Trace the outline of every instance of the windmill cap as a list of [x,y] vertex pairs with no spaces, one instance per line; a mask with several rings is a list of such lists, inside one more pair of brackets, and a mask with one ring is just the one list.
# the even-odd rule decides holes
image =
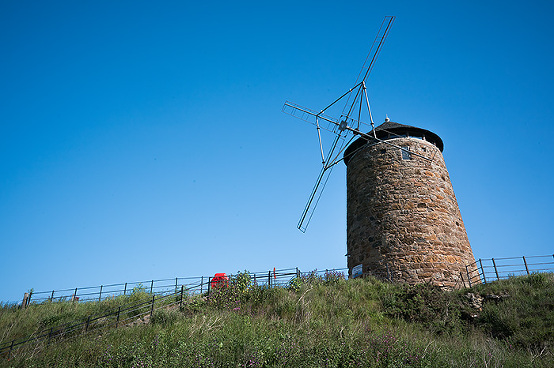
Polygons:
[[[390,135],[397,135],[399,136],[404,135],[414,137],[423,138],[427,141],[435,145],[442,152],[444,147],[442,139],[436,134],[428,130],[408,125],[406,125],[390,121],[387,116],[384,123],[375,128],[375,134],[379,139],[384,140],[391,139]],[[344,161],[347,166],[351,155],[361,147],[367,143],[371,143],[366,138],[359,138],[349,145],[344,154]],[[373,135],[373,133],[369,131],[368,135]]]

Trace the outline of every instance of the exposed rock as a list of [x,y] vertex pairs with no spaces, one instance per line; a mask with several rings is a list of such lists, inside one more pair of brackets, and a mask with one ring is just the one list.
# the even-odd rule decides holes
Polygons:
[[470,307],[479,311],[483,310],[482,309],[484,298],[477,294],[472,293],[468,293],[464,296],[468,299],[469,305]]

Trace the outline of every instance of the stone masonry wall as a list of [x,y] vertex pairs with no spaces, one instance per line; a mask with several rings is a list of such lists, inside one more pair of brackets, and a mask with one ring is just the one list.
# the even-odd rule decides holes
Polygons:
[[387,141],[396,145],[408,148],[412,151],[434,159],[430,162],[412,154],[410,159],[403,159],[401,149],[382,143],[364,146],[349,159],[347,170],[347,234],[348,266],[351,273],[354,266],[363,264],[363,273],[410,284],[429,282],[448,288],[461,286],[460,272],[466,273],[465,265],[475,262],[474,258],[442,154],[433,144],[416,138],[398,138]]

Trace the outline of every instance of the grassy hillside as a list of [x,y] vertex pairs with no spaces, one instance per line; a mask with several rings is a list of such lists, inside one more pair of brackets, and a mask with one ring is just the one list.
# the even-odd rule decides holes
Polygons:
[[[538,274],[510,279],[459,291],[446,292],[429,285],[408,286],[385,283],[371,278],[346,281],[336,274],[328,274],[324,279],[312,274],[292,281],[288,289],[270,289],[253,286],[246,274],[239,274],[229,287],[217,290],[208,296],[189,296],[182,306],[157,310],[149,321],[136,323],[131,327],[97,330],[68,339],[59,339],[51,343],[34,344],[16,351],[9,360],[0,357],[0,367],[313,367],[553,367],[554,317],[554,278],[552,274]],[[132,295],[101,302],[80,304],[68,302],[35,304],[24,310],[7,307],[0,309],[0,343],[70,321],[129,302],[129,298],[146,299],[149,295],[139,290]]]

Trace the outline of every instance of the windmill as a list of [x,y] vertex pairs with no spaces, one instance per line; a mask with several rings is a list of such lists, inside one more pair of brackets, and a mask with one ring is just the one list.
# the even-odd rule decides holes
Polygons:
[[[330,104],[318,112],[288,101],[284,103],[282,111],[290,115],[313,124],[317,130],[322,161],[322,168],[303,211],[297,226],[300,231],[305,232],[334,166],[342,160],[345,148],[358,136],[370,141],[372,140],[382,142],[405,151],[405,149],[377,138],[367,93],[366,81],[372,70],[394,21],[395,16],[386,16],[383,21],[353,87]],[[321,129],[334,133],[334,139],[325,151],[321,135]],[[327,114],[329,110],[337,105],[341,100],[346,102],[338,119]],[[361,130],[365,127],[365,131],[372,129],[368,134]],[[428,158],[412,152],[414,154],[428,160]],[[362,119],[368,119],[365,123]]]

